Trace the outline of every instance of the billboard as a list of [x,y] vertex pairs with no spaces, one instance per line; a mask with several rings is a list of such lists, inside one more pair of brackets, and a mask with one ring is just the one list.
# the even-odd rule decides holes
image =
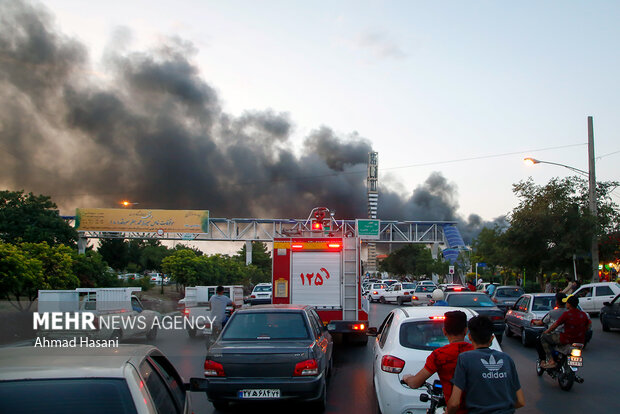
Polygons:
[[144,209],[81,208],[77,208],[76,213],[75,228],[79,231],[129,232],[151,232],[161,234],[166,233],[208,233],[209,227],[209,210],[168,210]]

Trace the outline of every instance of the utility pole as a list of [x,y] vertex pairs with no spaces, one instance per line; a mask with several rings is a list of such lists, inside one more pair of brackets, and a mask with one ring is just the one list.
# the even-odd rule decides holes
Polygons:
[[598,239],[597,230],[598,232],[597,201],[596,187],[595,164],[594,140],[593,125],[593,117],[588,115],[588,147],[589,169],[589,205],[591,214],[594,220],[591,247],[592,269],[592,282],[599,282],[598,270],[599,262]]

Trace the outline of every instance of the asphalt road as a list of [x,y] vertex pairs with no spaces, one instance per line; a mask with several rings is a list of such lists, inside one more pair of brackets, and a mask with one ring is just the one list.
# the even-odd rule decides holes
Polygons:
[[[517,338],[504,338],[502,347],[515,361],[526,400],[526,406],[517,413],[557,413],[616,412],[620,406],[620,393],[617,388],[620,381],[620,331],[603,332],[598,318],[593,318],[594,337],[584,352],[584,365],[579,373],[586,381],[582,384],[575,384],[570,392],[561,391],[557,383],[546,374],[539,378],[535,371],[536,352],[534,348],[524,348]],[[372,384],[372,337],[366,347],[340,345],[335,348],[334,373],[329,383],[327,413],[377,413],[377,405]],[[167,331],[160,333],[155,343],[170,359],[184,378],[201,377],[205,353],[205,338],[190,339],[184,331]],[[378,326],[395,305],[370,304],[370,326]],[[193,392],[192,397],[198,413],[217,413],[203,394]],[[272,404],[262,408],[274,412],[306,412],[304,406],[284,406]],[[254,405],[233,405],[229,411],[233,413],[246,413],[258,407]]]

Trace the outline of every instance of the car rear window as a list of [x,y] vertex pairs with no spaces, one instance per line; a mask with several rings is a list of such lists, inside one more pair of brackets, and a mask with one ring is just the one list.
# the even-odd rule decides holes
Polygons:
[[534,301],[532,307],[532,311],[547,311],[551,310],[554,306],[556,301],[554,296],[551,296],[547,297],[534,297]]
[[388,286],[384,284],[374,284],[373,287],[373,289],[384,289]]
[[413,289],[417,286],[415,284],[411,283],[403,283],[402,286],[403,289]]
[[524,294],[524,293],[523,289],[519,288],[498,288],[495,294],[496,297],[517,298]]
[[490,307],[495,306],[489,297],[485,294],[452,294],[447,297],[447,301],[450,306],[461,307]]
[[431,351],[448,344],[449,342],[443,333],[442,329],[444,325],[443,320],[438,320],[436,321],[426,321],[406,322],[401,324],[399,338],[401,346],[412,349],[426,350]]
[[432,292],[434,290],[433,287],[427,286],[418,286],[415,291],[418,292]]
[[254,288],[254,292],[271,292],[272,288],[271,286],[257,286]]
[[244,312],[235,314],[233,318],[226,325],[222,338],[225,340],[271,340],[294,339],[310,339],[310,334],[304,316],[301,312]]
[[29,414],[35,413],[56,414],[87,412],[91,414],[104,414],[114,413],[125,414],[137,412],[125,379],[107,378],[81,378],[79,379],[59,379],[0,381],[0,412],[16,414],[20,413]]

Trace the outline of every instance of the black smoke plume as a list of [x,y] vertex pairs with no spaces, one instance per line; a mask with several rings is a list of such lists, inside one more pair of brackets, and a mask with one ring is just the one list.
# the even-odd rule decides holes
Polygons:
[[[112,44],[105,55],[105,73],[95,73],[85,46],[56,29],[50,13],[41,7],[23,1],[1,0],[0,8],[0,142],[3,161],[0,166],[0,186],[51,195],[56,203],[69,214],[76,207],[112,207],[124,198],[138,201],[143,208],[208,209],[213,217],[305,217],[313,206],[327,206],[336,210],[339,218],[366,217],[366,164],[371,142],[357,135],[337,136],[329,127],[320,126],[305,138],[300,156],[294,152],[291,140],[293,126],[288,114],[271,111],[249,111],[238,118],[223,112],[218,95],[203,79],[192,59],[193,46],[179,39],[171,39],[154,50],[129,52]],[[457,214],[456,188],[439,173],[434,173],[408,197],[404,197],[386,188],[381,188],[380,218],[406,220],[460,220],[462,231],[470,228],[474,231],[483,224],[478,216],[463,221]]]

